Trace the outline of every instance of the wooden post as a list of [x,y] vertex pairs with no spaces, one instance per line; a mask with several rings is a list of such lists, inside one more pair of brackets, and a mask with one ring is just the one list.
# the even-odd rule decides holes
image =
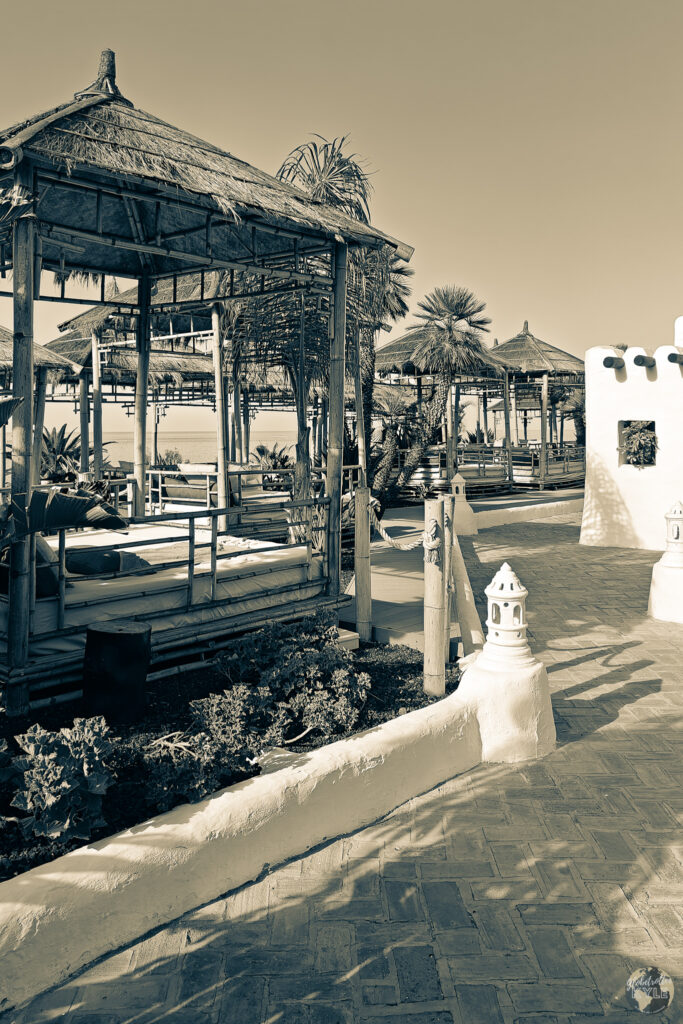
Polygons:
[[369,642],[372,638],[371,559],[370,554],[370,489],[363,484],[355,489],[355,546],[354,551],[356,630],[361,640]]
[[460,382],[455,385],[454,411],[453,412],[454,428],[453,471],[455,474],[458,470],[458,446],[459,424],[460,397],[461,389]]
[[6,425],[3,425],[0,432],[0,442],[2,446],[2,451],[0,459],[0,478],[2,489],[6,488],[7,484],[7,434]]
[[327,396],[322,399],[321,431],[320,436],[320,444],[321,464],[327,456],[328,438],[328,423],[329,401]]
[[539,474],[539,489],[543,490],[545,486],[546,472],[547,446],[546,434],[548,418],[548,373],[543,373],[541,396],[541,444]]
[[148,274],[144,273],[139,280],[138,288],[140,312],[138,319],[137,344],[137,374],[135,396],[134,429],[134,475],[135,479],[134,506],[136,516],[145,516],[145,501],[147,458],[146,446],[148,385],[150,348],[150,326],[149,319],[150,285]]
[[452,385],[449,385],[446,407],[446,428],[447,432],[446,467],[446,484],[450,487],[450,482],[455,472],[455,452],[456,442],[454,426],[453,391]]
[[102,476],[103,454],[102,407],[101,369],[100,354],[100,335],[98,331],[93,331],[91,337],[92,387],[92,413],[93,457],[93,474],[95,480],[100,480]]
[[336,243],[334,257],[334,293],[332,333],[330,345],[329,380],[329,438],[327,455],[326,494],[329,500],[329,594],[336,599],[340,590],[341,554],[341,511],[343,456],[344,400],[345,366],[347,267],[347,244]]
[[425,693],[439,696],[445,694],[444,622],[444,502],[440,499],[425,500],[425,540],[435,545],[432,549],[425,546],[424,561],[424,680],[423,687]]
[[244,462],[248,464],[250,456],[250,406],[249,391],[245,389],[243,396],[243,434]]
[[418,375],[416,378],[416,401],[418,417],[420,417],[422,412],[422,378]]
[[311,421],[311,433],[313,444],[313,457],[314,465],[318,466],[320,464],[319,451],[318,425],[319,419],[318,410],[319,412],[319,397],[316,391],[313,397],[313,405]]
[[484,443],[488,445],[488,432],[489,428],[488,413],[488,398],[487,393],[485,390],[482,395],[482,411],[483,421]]
[[33,451],[32,456],[32,482],[34,486],[40,483],[41,473],[41,458],[46,398],[47,376],[47,367],[39,367],[36,373],[36,384],[34,400]]
[[[228,443],[226,433],[226,419],[224,405],[223,355],[222,351],[220,329],[220,306],[216,303],[211,307],[212,331],[212,349],[216,411],[217,441],[217,503],[219,508],[225,508],[228,504]],[[227,516],[219,516],[217,529],[222,533],[227,532]]]
[[360,468],[359,475],[359,485],[364,489],[367,484],[367,457],[365,439],[361,371],[360,342],[360,329],[355,329],[354,334],[354,351],[355,355],[354,366],[355,405],[356,421],[356,429],[358,448],[358,460]]
[[90,447],[89,438],[89,388],[87,370],[83,370],[79,380],[79,409],[80,431],[80,472],[86,475],[89,471],[89,451]]
[[524,441],[527,442],[528,440],[528,410],[525,409],[523,412],[523,427]]
[[[311,496],[311,481],[309,435],[307,419],[307,410],[308,400],[305,370],[305,310],[304,297],[302,293],[300,308],[300,319],[297,363],[294,373],[294,394],[296,410],[297,426],[296,454],[293,481],[293,496],[295,501],[308,501]],[[301,508],[302,522],[310,515],[310,508]],[[294,530],[292,536],[301,538],[301,531]]]
[[[28,502],[31,479],[33,360],[33,321],[34,279],[37,225],[34,208],[13,223],[13,302],[14,322],[12,379],[14,397],[24,399],[12,416],[12,500],[21,505]],[[8,642],[8,661],[11,669],[21,668],[25,664],[28,654],[30,592],[30,577],[32,568],[28,535],[12,542],[9,588]],[[9,717],[28,713],[28,687],[21,677],[15,681],[10,674],[6,692],[6,710]],[[21,162],[14,181],[21,188],[33,188],[31,165]]]
[[512,451],[512,444],[510,424],[510,375],[506,370],[503,382],[504,420],[505,430],[505,444],[507,456],[507,472],[509,485],[512,487],[514,483],[514,469]]
[[444,610],[444,656],[446,665],[451,661],[450,650],[452,606],[453,606],[452,595],[451,565],[454,530],[454,518],[455,498],[454,494],[445,494],[442,499],[444,507],[444,537],[443,560]]
[[241,383],[239,379],[240,367],[239,362],[235,368],[234,387],[233,391],[234,411],[235,443],[235,461],[241,465],[243,461],[243,443],[242,422],[241,399]]
[[512,436],[512,441],[516,447],[519,445],[519,436],[518,415],[516,391],[516,381],[515,382],[508,372],[508,385],[510,393],[510,401],[512,413],[512,427],[513,431]]

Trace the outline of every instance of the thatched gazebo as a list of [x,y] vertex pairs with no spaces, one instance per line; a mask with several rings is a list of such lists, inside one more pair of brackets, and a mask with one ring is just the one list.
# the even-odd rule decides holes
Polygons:
[[[253,297],[268,289],[295,292],[313,289],[330,299],[330,432],[328,458],[329,595],[339,595],[343,396],[345,354],[347,255],[349,246],[377,249],[388,246],[407,259],[413,251],[395,239],[309,198],[304,192],[135,107],[117,88],[114,52],[104,50],[96,80],[72,98],[0,132],[0,272],[13,271],[13,291],[0,290],[14,300],[13,384],[16,395],[24,399],[13,418],[12,501],[26,502],[31,488],[33,349],[33,308],[35,299],[84,302],[67,294],[66,285],[76,276],[100,280],[100,301],[86,305],[107,305],[107,278],[127,278],[138,284],[135,302],[115,301],[128,315],[137,317],[137,386],[135,400],[135,461],[136,513],[143,514],[146,470],[146,414],[150,345],[150,315],[185,306],[179,287],[184,277],[199,273],[201,298],[207,276],[220,271],[223,292],[211,295],[214,347],[220,352],[220,310],[216,302]],[[28,654],[31,561],[28,537],[18,537],[12,544],[8,635],[9,683],[6,703],[10,714],[24,713],[28,697],[22,673]],[[227,470],[224,444],[219,453],[219,506],[227,507]],[[52,271],[62,291],[58,296],[41,290],[41,271]],[[217,388],[218,420],[224,422],[223,393]],[[170,290],[170,301],[157,294],[160,281]]]
[[521,331],[511,339],[495,346],[495,356],[509,368],[513,390],[513,419],[516,443],[518,443],[518,404],[521,409],[523,401],[527,411],[533,406],[540,409],[541,438],[540,471],[540,487],[544,487],[547,461],[548,393],[550,380],[566,388],[583,387],[584,373],[584,363],[580,358],[562,350],[534,336],[529,330],[528,321],[525,321]]
[[[508,402],[509,393],[508,378],[509,362],[498,359],[497,350],[482,347],[482,351],[470,371],[454,375],[455,385],[455,404],[457,409],[462,395],[471,394],[483,399],[485,424],[487,404],[490,397],[502,397],[506,410],[505,427],[506,447],[509,479],[512,480],[511,441]],[[415,359],[415,352],[427,334],[427,328],[419,328],[410,331],[377,350],[375,362],[376,373],[380,378],[394,374],[400,377],[414,377],[416,381],[416,399],[418,410],[422,407],[424,381],[431,382],[433,378],[427,367],[418,365]],[[452,403],[448,401],[446,425],[448,450],[447,474],[451,475],[457,466],[456,428]]]

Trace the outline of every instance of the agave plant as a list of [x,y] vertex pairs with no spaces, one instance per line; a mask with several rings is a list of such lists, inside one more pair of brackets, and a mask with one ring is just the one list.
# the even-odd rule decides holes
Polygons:
[[103,529],[126,529],[127,523],[102,496],[92,491],[80,488],[73,490],[34,491],[25,510],[15,503],[0,506],[0,547],[5,547],[14,540],[22,538],[28,534],[52,532],[64,528],[74,528],[91,527]]
[[79,469],[81,449],[81,441],[80,434],[74,430],[67,433],[67,427],[64,423],[60,428],[44,429],[41,456],[41,476],[47,479],[71,475],[75,477]]

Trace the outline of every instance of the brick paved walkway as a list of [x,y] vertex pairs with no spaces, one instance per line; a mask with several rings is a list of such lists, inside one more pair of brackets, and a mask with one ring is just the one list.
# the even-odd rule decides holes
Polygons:
[[542,762],[518,766],[483,766],[402,807],[382,822],[306,856],[96,966],[14,1019],[27,1024],[59,1019],[67,1024],[182,1024],[346,1024],[383,1019],[404,1024],[568,1024],[604,1020],[612,1024],[643,1019],[624,1005],[624,983],[634,967],[655,964],[672,975],[679,989],[671,1009],[655,1019],[670,1022],[683,1019],[683,763],[679,751],[682,699],[683,627],[651,622],[644,618],[653,554],[577,547],[577,521],[569,515],[550,522],[517,525],[485,532],[464,546],[474,590],[479,592],[506,558],[530,590],[529,612],[534,650],[547,662],[561,746]]

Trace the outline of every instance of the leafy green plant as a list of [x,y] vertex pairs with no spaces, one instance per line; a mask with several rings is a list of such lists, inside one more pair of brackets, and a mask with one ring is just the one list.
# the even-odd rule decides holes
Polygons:
[[625,463],[639,467],[654,465],[658,446],[654,421],[632,420],[623,422],[621,426],[619,450]]
[[19,822],[24,834],[65,842],[72,839],[90,839],[92,830],[106,824],[102,814],[102,799],[114,780],[108,766],[114,750],[109,728],[102,716],[88,719],[75,719],[73,727],[50,732],[35,723],[25,734],[14,737],[25,755],[13,759],[14,767],[22,774],[22,782],[11,804],[28,815]]
[[291,743],[314,731],[326,736],[346,732],[354,726],[367,697],[370,685],[369,675],[355,671],[351,654],[337,643],[337,628],[329,617],[318,616],[292,624],[274,623],[237,641],[220,662],[220,670],[231,687],[222,697],[209,698],[214,704],[214,714],[220,714],[224,729],[229,730],[238,726],[246,731],[259,733],[265,743]]
[[159,468],[177,471],[180,463],[184,461],[182,453],[178,449],[170,448],[159,454],[154,464],[154,468]]
[[483,429],[481,428],[466,432],[466,443],[471,444],[491,444],[495,439],[495,434],[492,428],[488,428],[485,438]]

